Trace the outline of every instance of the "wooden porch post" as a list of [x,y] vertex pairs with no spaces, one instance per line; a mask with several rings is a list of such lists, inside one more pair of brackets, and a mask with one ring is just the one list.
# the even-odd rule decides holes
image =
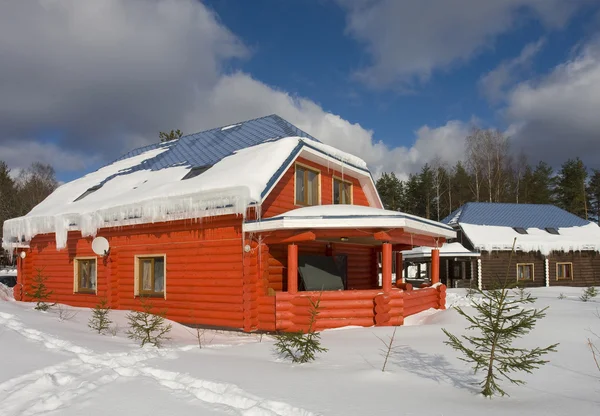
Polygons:
[[403,260],[402,253],[398,251],[397,253],[396,251],[396,283],[403,283],[403,274],[402,276],[403,268]]
[[434,284],[439,283],[440,280],[439,275],[440,266],[439,259],[439,250],[440,249],[436,248],[431,250],[431,283]]
[[288,253],[287,276],[287,285],[288,293],[292,294],[296,294],[298,291],[298,246],[295,244],[288,244]]
[[385,242],[382,246],[382,289],[385,294],[391,292],[392,284],[392,244]]

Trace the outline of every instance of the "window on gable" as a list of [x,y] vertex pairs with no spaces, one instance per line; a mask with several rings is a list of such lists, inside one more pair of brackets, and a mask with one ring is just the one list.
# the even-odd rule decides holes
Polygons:
[[295,204],[298,205],[310,206],[315,205],[319,205],[320,202],[319,197],[319,177],[320,173],[316,170],[311,169],[300,165],[296,165],[295,170]]
[[559,235],[559,233],[557,229],[552,227],[549,227],[545,228],[545,231],[549,233],[549,234],[558,235]]
[[89,195],[95,192],[101,188],[103,184],[99,184],[92,187],[87,190],[81,195],[72,202],[76,202],[83,199]]
[[517,265],[517,280],[520,281],[525,280],[525,281],[529,280],[533,281],[534,279],[534,264],[532,263],[520,263],[518,264]]
[[141,256],[136,258],[136,294],[142,296],[150,296],[163,297],[165,288],[165,265],[166,263],[164,255],[156,256]]
[[556,266],[556,278],[557,280],[562,279],[573,279],[573,264],[571,263],[557,263]]
[[513,227],[513,228],[517,233],[522,234],[528,234],[527,230],[525,228],[519,227]]
[[191,168],[190,171],[180,180],[185,180],[190,179],[196,177],[200,175],[206,171],[211,167],[210,165],[206,165],[204,166],[200,166]]
[[76,258],[74,261],[74,272],[75,276],[74,283],[74,293],[88,293],[95,294],[97,286],[97,258]]
[[333,204],[352,204],[352,183],[347,181],[342,180],[334,177],[333,182]]

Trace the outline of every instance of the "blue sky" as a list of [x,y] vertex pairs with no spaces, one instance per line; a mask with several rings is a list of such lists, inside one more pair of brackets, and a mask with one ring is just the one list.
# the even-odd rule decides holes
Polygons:
[[60,0],[50,5],[37,1],[0,4],[0,55],[6,57],[0,65],[0,113],[0,157],[17,171],[38,160],[55,165],[60,179],[69,180],[105,164],[129,149],[157,141],[157,131],[180,127],[185,134],[275,112],[325,142],[365,158],[375,174],[390,170],[405,176],[437,156],[451,165],[463,157],[463,141],[472,125],[500,129],[511,135],[515,151],[524,151],[533,164],[542,158],[557,166],[568,157],[581,156],[590,167],[600,168],[600,151],[594,143],[600,135],[600,122],[593,109],[600,105],[600,6],[596,0],[486,0],[428,0],[419,2],[396,0],[205,0],[109,0],[105,2]]

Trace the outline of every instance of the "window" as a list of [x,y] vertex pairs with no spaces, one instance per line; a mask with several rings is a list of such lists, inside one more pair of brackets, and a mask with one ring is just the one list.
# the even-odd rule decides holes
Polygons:
[[559,233],[557,229],[552,227],[549,227],[545,228],[545,231],[549,233],[549,234],[558,235],[559,235]]
[[513,228],[517,233],[522,234],[528,234],[528,233],[524,228],[520,227],[513,227]]
[[337,178],[333,178],[333,204],[352,204],[352,186],[351,182],[348,182]]
[[76,198],[73,202],[76,202],[83,199],[89,195],[95,192],[101,188],[102,186],[102,184],[98,184],[100,185],[96,185],[86,190],[83,194]]
[[149,255],[147,256],[140,256],[136,257],[136,294],[142,296],[154,296],[163,297],[165,290],[165,277],[166,263],[164,255]]
[[532,263],[529,263],[525,264],[517,264],[517,280],[534,280],[534,264]]
[[91,257],[89,258],[76,258],[74,262],[74,273],[75,277],[74,282],[74,293],[88,293],[95,294],[97,285],[97,261],[95,257]]
[[556,278],[557,280],[562,279],[573,279],[573,267],[572,263],[557,263],[556,266]]
[[190,171],[181,179],[184,180],[190,179],[200,175],[209,169],[213,165],[207,165],[203,166],[199,166],[191,168]]
[[296,165],[295,178],[295,204],[298,205],[307,205],[305,206],[319,205],[319,172],[300,165]]

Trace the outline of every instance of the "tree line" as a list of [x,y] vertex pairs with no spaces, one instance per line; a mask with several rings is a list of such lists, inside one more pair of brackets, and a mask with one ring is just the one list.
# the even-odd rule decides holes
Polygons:
[[[54,168],[51,165],[35,162],[28,168],[21,171],[14,176],[6,163],[0,160],[0,238],[2,235],[2,226],[5,220],[27,214],[34,207],[42,201],[56,189],[58,185]],[[3,252],[0,248],[0,265],[2,265]]]
[[489,202],[553,204],[583,218],[600,222],[600,169],[587,169],[579,157],[566,160],[556,173],[548,163],[540,160],[533,166],[524,154],[515,155],[511,149],[509,137],[498,131],[475,128],[465,139],[465,158],[451,167],[438,157],[423,166],[419,173],[409,175],[406,180],[401,180],[392,172],[383,174],[375,183],[385,208],[404,212],[439,221],[467,202]]

